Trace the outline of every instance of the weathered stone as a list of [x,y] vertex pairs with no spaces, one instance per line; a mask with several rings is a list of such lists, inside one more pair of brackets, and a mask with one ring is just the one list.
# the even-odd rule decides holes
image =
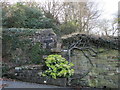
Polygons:
[[35,83],[39,83],[42,84],[40,83],[55,85],[62,86],[66,86],[67,82],[67,79],[65,78],[61,78],[55,79],[48,77],[44,77],[40,76],[42,75],[42,65],[25,65],[27,66],[18,67],[22,69],[20,69],[21,71],[20,72],[16,72],[14,69],[12,73],[11,71],[11,77],[15,79],[17,79],[23,81]]
[[[98,54],[98,56],[94,58],[92,58],[89,56],[91,59],[92,63],[94,63],[94,67],[92,68],[90,68],[91,66],[88,59],[83,55],[81,51],[76,51],[78,50],[74,51],[70,58],[71,58],[71,62],[76,66],[73,67],[75,70],[75,76],[74,74],[73,78],[71,82],[71,85],[84,85],[81,83],[84,83],[81,79],[82,74],[83,76],[82,80],[83,79],[87,82],[89,83],[86,83],[86,86],[100,87],[106,86],[112,88],[117,88],[118,86],[118,73],[117,75],[116,71],[118,72],[120,71],[116,69],[116,67],[118,64],[117,65],[118,61],[119,60],[115,60],[114,58],[109,59],[105,57],[112,55],[113,56],[117,56],[118,54],[116,49],[116,51],[112,50],[110,50],[106,52],[104,52],[100,54]],[[90,70],[90,73],[86,76],[85,76],[87,71]],[[88,78],[87,77],[87,76],[92,76],[92,79]],[[75,80],[74,80],[75,78],[79,78]],[[76,75],[76,74],[80,74],[78,75]],[[112,61],[114,62],[111,62]],[[91,72],[91,75],[90,74]]]
[[58,36],[54,33],[52,29],[44,29],[42,30],[38,31],[40,32],[37,31],[34,36],[35,38],[32,40],[35,42],[40,42],[41,43],[43,48],[48,49],[49,49],[53,52],[61,52],[61,48],[60,37],[58,40]]

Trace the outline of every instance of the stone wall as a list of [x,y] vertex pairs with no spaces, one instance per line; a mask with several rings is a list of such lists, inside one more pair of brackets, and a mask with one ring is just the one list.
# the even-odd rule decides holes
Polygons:
[[39,63],[41,63],[43,58],[42,58],[44,54],[48,54],[52,52],[53,52],[57,53],[61,51],[61,43],[60,43],[61,41],[58,36],[54,33],[52,29],[34,29],[18,28],[4,28],[2,34],[2,61],[8,64],[16,64],[14,65],[8,65],[11,66],[17,66],[25,64],[34,63],[34,64]]
[[[99,54],[95,57],[88,56],[91,58],[91,59],[94,66],[91,66],[89,60],[85,57],[81,51],[74,51],[74,53],[71,57],[72,63],[74,63],[75,66],[73,67],[75,70],[75,74],[71,80],[71,85],[85,86],[98,87],[104,87],[104,86],[112,88],[118,88],[119,83],[119,79],[118,77],[120,73],[119,67],[118,62],[119,64],[118,55],[118,51],[116,50],[108,50],[104,52]],[[87,51],[86,53],[88,54]],[[99,49],[101,49],[100,47]],[[88,72],[89,70],[89,74]]]
[[[96,87],[97,87],[101,88],[105,86],[109,88],[118,88],[119,83],[119,79],[118,77],[120,73],[118,63],[118,51],[116,50],[110,50],[106,51],[97,55],[96,57],[90,57],[94,66],[91,66],[89,60],[85,57],[81,51],[74,51],[74,52],[71,57],[71,62],[74,63],[75,74],[70,78],[69,77],[70,82],[68,85],[68,80],[65,78],[51,79],[53,78],[47,77],[42,77],[41,75],[44,69],[43,65],[26,65],[19,67],[15,67],[15,69],[11,70],[8,75],[9,76],[15,79],[17,79],[23,81],[31,82],[36,83],[41,83],[54,85],[65,86],[69,85],[72,86]],[[66,54],[64,53],[63,53],[64,55]],[[89,70],[89,74],[88,72]]]
[[[46,49],[52,49],[50,50],[56,49],[60,48],[58,49],[60,50],[62,48],[57,46],[60,44],[60,43],[57,36],[53,31],[52,29],[47,29],[43,30],[45,29],[37,31],[36,31],[32,39],[33,39],[34,42],[38,42],[42,43],[43,46],[42,47]],[[60,51],[59,51],[59,52],[60,52]]]
[[79,48],[86,47],[94,49],[97,53],[97,56],[93,58],[87,50],[84,50],[84,51],[86,54],[91,60],[93,64],[93,66],[91,66],[90,61],[86,58],[82,52],[82,50],[76,50],[76,49],[72,51],[70,59],[70,62],[74,63],[75,66],[73,68],[75,69],[75,73],[73,77],[69,80],[71,81],[70,84],[74,86],[78,85],[79,86],[97,87],[103,87],[118,88],[119,84],[119,79],[118,77],[120,73],[119,62],[120,57],[119,56],[118,51],[119,41],[118,37],[102,37],[91,35],[83,34],[79,34],[78,32],[78,34],[62,37],[62,38],[65,48],[67,48],[70,50],[73,46],[73,49],[76,42],[78,44],[74,47]]
[[7,77],[10,78],[20,80],[22,81],[35,83],[44,84],[54,85],[61,86],[66,86],[67,82],[67,79],[65,78],[59,78],[55,79],[48,77],[42,77],[43,67],[45,66],[41,65],[24,65],[20,67],[15,67],[15,69],[12,69],[12,70],[8,72]]

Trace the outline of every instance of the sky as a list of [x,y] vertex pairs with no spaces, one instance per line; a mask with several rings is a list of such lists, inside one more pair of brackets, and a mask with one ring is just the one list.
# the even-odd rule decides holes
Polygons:
[[120,0],[92,0],[95,1],[97,3],[98,3],[99,8],[102,9],[101,17],[107,19],[111,19],[118,15],[118,3]]
[[[94,2],[99,5],[98,6],[98,7],[101,11],[101,17],[99,18],[104,19],[111,19],[115,17],[116,14],[117,16],[118,12],[118,3],[120,0],[90,0],[88,1]],[[12,3],[19,1],[31,1],[29,0],[6,0]],[[33,1],[38,1],[36,2],[46,1],[44,0],[30,0]],[[84,0],[70,0],[71,1],[75,1],[73,2],[78,1],[86,1]],[[70,1],[68,0],[66,0],[68,1]],[[49,1],[50,1],[51,0],[49,0]]]

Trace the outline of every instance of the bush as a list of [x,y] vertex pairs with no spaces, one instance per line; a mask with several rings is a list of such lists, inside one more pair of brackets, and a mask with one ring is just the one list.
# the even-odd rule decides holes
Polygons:
[[72,63],[68,63],[68,61],[65,61],[67,60],[60,55],[50,55],[46,58],[45,59],[46,61],[45,62],[47,69],[42,75],[43,76],[49,76],[55,79],[60,77],[64,77],[67,78],[73,75],[74,71],[74,70],[70,68],[74,65]]
[[40,8],[36,7],[36,4],[32,6],[29,4],[33,4],[34,3],[26,2],[28,3],[22,2],[18,2],[14,4],[3,4],[2,7],[2,24],[3,28],[26,28],[37,29],[52,28],[56,26],[55,24],[54,26],[54,20],[53,20],[50,18],[45,17],[45,15],[44,15],[42,10]]
[[77,31],[78,27],[74,22],[68,22],[64,24],[63,23],[60,27],[61,33],[61,35],[67,35],[73,33]]

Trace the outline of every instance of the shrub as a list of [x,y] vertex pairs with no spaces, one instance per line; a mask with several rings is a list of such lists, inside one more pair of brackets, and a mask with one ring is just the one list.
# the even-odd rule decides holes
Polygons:
[[45,59],[46,61],[45,62],[47,69],[42,75],[43,76],[49,76],[55,79],[60,77],[64,77],[67,78],[73,75],[74,71],[74,70],[70,68],[74,65],[72,63],[68,63],[68,61],[65,61],[67,60],[60,55],[50,55],[46,58]]
[[34,44],[31,48],[29,52],[31,53],[29,53],[30,59],[32,62],[32,63],[37,64],[43,63],[43,55],[51,54],[49,53],[51,52],[47,50],[42,48],[42,44],[41,44],[38,42]]
[[60,27],[61,33],[61,35],[67,35],[73,33],[77,31],[78,27],[75,23],[76,22],[68,22],[64,24],[63,23]]

